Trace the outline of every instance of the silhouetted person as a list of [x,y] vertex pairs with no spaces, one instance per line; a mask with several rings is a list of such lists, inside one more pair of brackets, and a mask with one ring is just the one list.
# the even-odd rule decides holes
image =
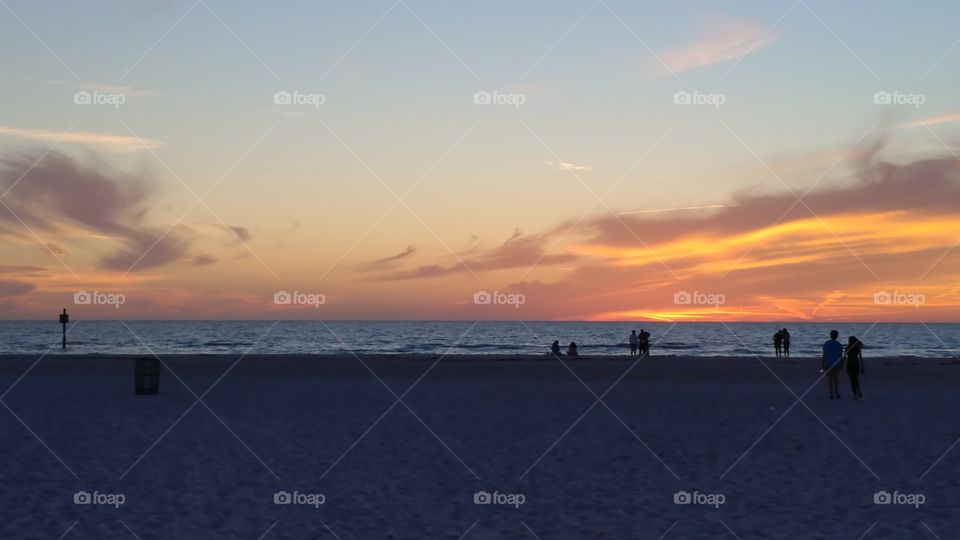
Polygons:
[[643,329],[641,329],[638,340],[639,342],[639,353],[641,357],[649,356],[650,350],[650,338],[651,334]]
[[784,327],[781,331],[782,338],[783,354],[784,357],[789,358],[790,356],[790,335],[789,331]]
[[632,330],[629,338],[630,352],[630,356],[634,356],[634,355],[638,354],[639,340],[637,335],[636,330]]
[[560,356],[562,354],[558,340],[556,340],[552,343],[551,348],[551,353],[556,356]]
[[862,394],[860,390],[859,377],[865,373],[862,354],[862,350],[863,344],[854,336],[850,336],[848,340],[848,344],[846,352],[846,367],[849,378],[854,399],[858,399],[862,398]]
[[571,342],[568,347],[568,350],[567,355],[570,356],[578,356],[577,345],[575,342]]
[[839,333],[835,330],[830,331],[830,339],[823,344],[822,369],[827,375],[829,390],[830,394],[829,399],[840,399],[838,384],[838,373],[841,368],[843,363],[844,351],[843,345],[837,340]]
[[773,342],[775,350],[776,357],[779,358],[782,356],[783,335],[781,330],[778,330],[773,336]]

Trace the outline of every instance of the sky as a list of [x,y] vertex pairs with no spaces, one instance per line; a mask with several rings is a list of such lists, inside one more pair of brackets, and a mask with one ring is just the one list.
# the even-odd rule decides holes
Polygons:
[[947,322],[960,320],[960,161],[958,153],[960,54],[959,6],[951,2],[829,1],[633,2],[614,0],[281,2],[141,0],[56,4],[22,0],[1,0],[0,10],[0,319],[46,319],[63,309],[88,319],[350,319],[776,321],[830,320]]

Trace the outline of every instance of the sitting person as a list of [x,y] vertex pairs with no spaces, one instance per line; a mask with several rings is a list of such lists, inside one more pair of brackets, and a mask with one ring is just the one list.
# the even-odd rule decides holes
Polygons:
[[558,356],[562,355],[558,340],[556,340],[552,343],[551,348],[551,354],[556,355],[554,356]]
[[578,356],[577,345],[575,342],[571,342],[569,345],[567,355],[570,356]]

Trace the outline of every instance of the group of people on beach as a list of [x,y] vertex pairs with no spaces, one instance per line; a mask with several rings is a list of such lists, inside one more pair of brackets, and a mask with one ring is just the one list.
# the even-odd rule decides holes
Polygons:
[[836,330],[831,330],[829,339],[823,345],[822,351],[821,372],[825,373],[828,381],[829,393],[829,399],[840,399],[838,378],[840,370],[845,366],[850,381],[852,394],[854,399],[861,399],[863,395],[860,389],[859,377],[865,373],[862,351],[863,343],[855,336],[849,336],[846,349],[838,339],[840,333]]
[[644,357],[649,356],[650,348],[650,340],[651,334],[643,329],[640,329],[639,335],[636,330],[632,330],[629,338],[630,352],[630,356],[637,356]]
[[[640,329],[639,334],[636,330],[632,330],[629,338],[630,356],[647,357],[650,353],[650,340],[651,334],[644,329]],[[557,339],[552,343],[550,354],[557,356],[562,356],[565,354],[561,351],[561,347]],[[578,351],[576,342],[571,341],[567,349],[566,356],[578,356]]]
[[[558,340],[555,340],[551,346],[551,354],[555,356],[562,356],[563,354]],[[573,341],[571,341],[568,347],[566,355],[569,356],[578,356],[577,344]]]
[[782,357],[789,358],[790,356],[790,333],[786,328],[782,328],[775,333],[773,337],[773,342],[777,359]]

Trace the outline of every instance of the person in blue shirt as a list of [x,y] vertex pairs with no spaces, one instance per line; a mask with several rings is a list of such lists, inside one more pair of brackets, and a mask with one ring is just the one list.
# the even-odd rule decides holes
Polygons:
[[822,369],[826,374],[828,381],[830,395],[828,399],[840,399],[838,384],[838,375],[843,363],[844,353],[844,347],[838,340],[839,332],[833,329],[830,333],[830,339],[823,344],[822,364],[821,365]]

